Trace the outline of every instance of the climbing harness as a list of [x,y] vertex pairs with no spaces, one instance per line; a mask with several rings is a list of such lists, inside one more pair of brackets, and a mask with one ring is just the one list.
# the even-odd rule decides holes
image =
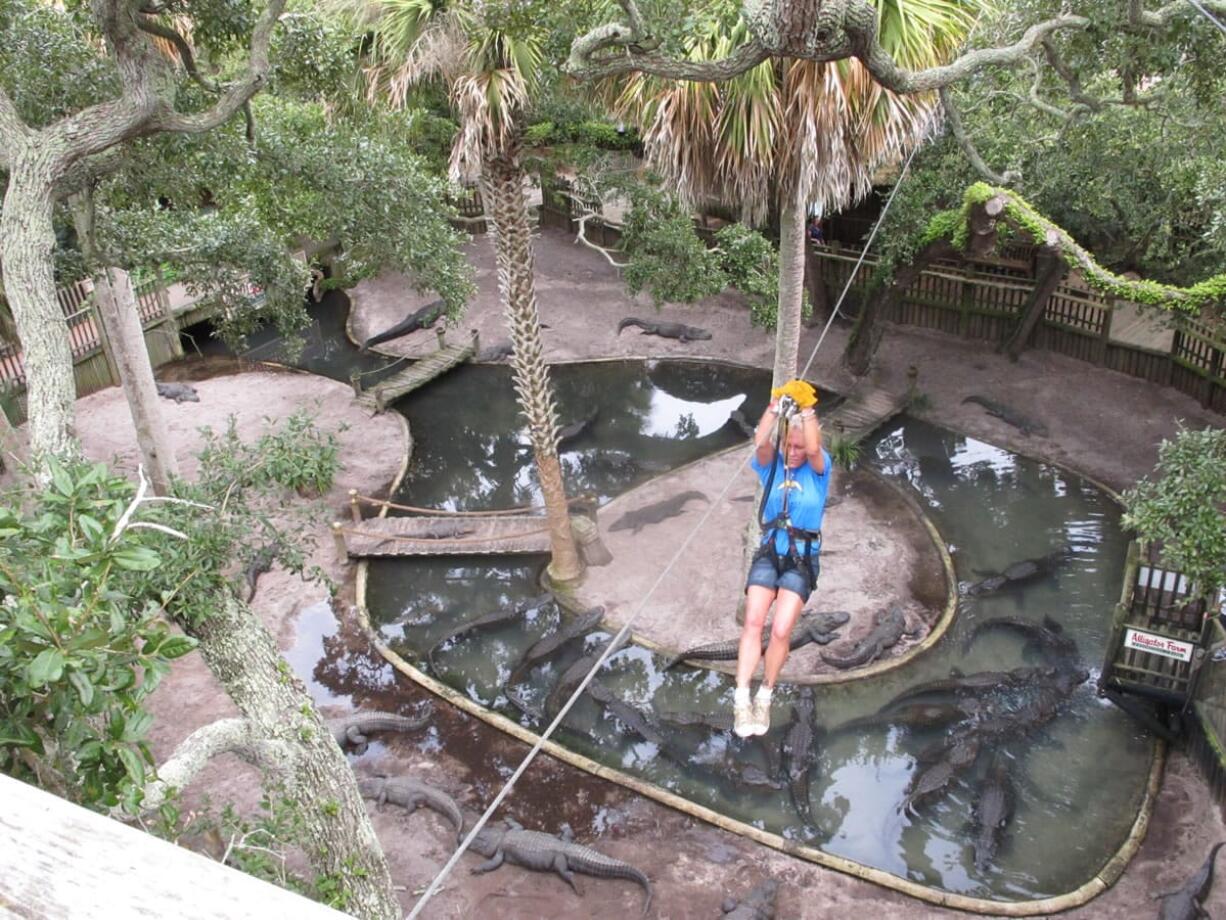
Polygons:
[[[450,872],[529,766],[611,655],[618,651],[629,634],[631,627],[679,558],[687,551],[714,511],[726,499],[739,471],[739,467],[728,479],[717,498],[710,503],[691,531],[678,547],[657,578],[645,593],[637,606],[548,725],[458,846],[427,887],[408,915],[407,920],[415,920]],[[886,215],[918,149],[917,144],[907,158],[896,182],[832,311],[829,319],[799,377],[804,378],[833,322]]]
[[[797,527],[791,521],[789,507],[790,496],[793,489],[792,472],[785,459],[782,463],[784,479],[781,509],[774,519],[766,521],[766,508],[773,486],[777,468],[780,464],[779,458],[788,439],[792,419],[798,411],[798,406],[789,396],[782,396],[780,400],[773,459],[758,511],[759,526],[763,532],[762,542],[753,557],[754,563],[763,558],[771,560],[777,576],[782,576],[784,572],[794,569],[807,574],[810,589],[815,587],[820,565],[815,550],[820,551],[822,535],[820,530],[814,531]],[[780,530],[786,532],[788,543],[786,553],[780,557],[775,533]],[[800,551],[797,541],[803,541],[804,551]]]

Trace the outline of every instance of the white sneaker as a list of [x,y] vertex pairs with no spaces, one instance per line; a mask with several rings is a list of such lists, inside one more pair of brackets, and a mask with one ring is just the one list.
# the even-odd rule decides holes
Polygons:
[[771,714],[771,702],[757,698],[752,702],[752,735],[764,735],[770,730]]
[[745,738],[758,734],[754,708],[751,702],[734,705],[734,732],[738,737]]

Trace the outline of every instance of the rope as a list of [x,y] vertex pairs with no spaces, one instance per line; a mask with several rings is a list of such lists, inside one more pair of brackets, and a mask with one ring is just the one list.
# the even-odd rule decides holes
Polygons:
[[399,504],[383,499],[378,499],[358,494],[353,498],[375,505],[379,505],[397,510],[401,510],[440,516],[480,516],[484,517],[503,516],[518,514],[527,511],[543,509],[544,505],[540,504],[520,506],[509,509],[503,509],[488,511],[453,511],[444,509],[428,508]]
[[1207,9],[1195,0],[1187,0],[1193,6],[1206,18],[1212,23],[1226,36],[1226,26],[1219,20]]
[[[611,655],[617,651],[630,632],[630,628],[675,564],[689,547],[715,510],[727,496],[737,476],[748,463],[753,451],[734,469],[715,501],[710,503],[694,527],[682,542],[626,621],[538,739],[460,844],[432,881],[408,915],[407,920],[415,920],[446,877],[532,762]],[[918,145],[912,151],[861,253],[860,259],[841,295],[800,377],[807,371],[823,341],[849,289],[850,284],[892,203],[897,190],[906,176]]]

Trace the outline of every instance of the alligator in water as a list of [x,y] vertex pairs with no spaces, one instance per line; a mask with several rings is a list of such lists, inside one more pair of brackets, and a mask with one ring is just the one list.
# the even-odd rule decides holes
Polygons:
[[726,899],[721,906],[722,915],[721,920],[775,920],[779,883],[772,879],[767,879],[756,887],[743,899],[739,901],[730,897]]
[[687,490],[662,500],[625,513],[610,525],[609,532],[630,529],[635,535],[645,526],[658,524],[667,519],[681,514],[686,504],[691,500],[709,501],[704,493],[696,490]]
[[811,688],[806,687],[801,692],[797,701],[792,708],[791,724],[783,741],[783,767],[793,805],[806,825],[812,826],[814,822],[811,807],[810,784],[810,774],[814,761],[814,732],[813,728],[814,696]]
[[244,570],[244,575],[248,590],[246,601],[249,605],[255,596],[260,575],[270,570],[272,564],[275,560],[278,550],[278,545],[274,543],[263,546],[255,553]]
[[976,574],[983,576],[980,581],[975,582],[968,586],[963,593],[969,596],[978,596],[1018,587],[1050,576],[1071,555],[1067,546],[1041,557],[1016,562],[999,572],[976,570]]
[[913,813],[915,805],[945,790],[957,774],[967,769],[974,763],[981,747],[981,742],[978,736],[971,731],[953,737],[952,741],[942,746],[942,757],[915,776],[909,788],[903,807],[906,812]]
[[898,642],[907,633],[905,616],[900,606],[893,606],[889,608],[882,608],[875,614],[873,627],[869,633],[854,644],[848,652],[841,654],[823,650],[820,655],[825,662],[841,669],[846,669],[863,665],[872,661]]
[[375,345],[406,335],[419,329],[431,328],[445,312],[446,305],[443,300],[436,300],[407,315],[405,319],[384,331],[367,339],[362,343],[361,350],[366,351]]
[[955,669],[951,671],[950,677],[917,684],[903,691],[889,701],[880,711],[883,715],[903,703],[938,694],[958,696],[984,696],[991,692],[1027,685],[1053,673],[1051,669],[1028,667],[1021,667],[1006,671],[986,671],[965,675]]
[[594,407],[590,414],[558,429],[558,435],[557,444],[559,448],[578,439],[582,435],[590,430],[598,415],[599,409]]
[[504,342],[481,350],[476,357],[476,362],[487,363],[494,363],[501,362],[511,357],[513,353],[513,345],[509,342]]
[[361,795],[365,798],[374,799],[379,807],[388,802],[401,807],[411,814],[421,805],[425,805],[450,820],[456,829],[457,839],[462,838],[463,816],[458,805],[450,796],[427,784],[408,777],[394,777],[378,776],[360,778],[358,784]]
[[906,703],[901,705],[889,704],[877,713],[852,719],[837,726],[835,731],[842,732],[884,725],[893,726],[904,726],[911,729],[925,729],[946,727],[976,716],[979,706],[974,700],[967,701]]
[[[595,665],[604,651],[603,647],[594,652],[579,658],[568,667],[551,690],[545,702],[544,712],[550,719],[554,718],[587,674]],[[628,631],[620,642],[609,651],[610,658],[624,647],[629,641]],[[528,714],[539,717],[541,713],[532,711],[521,702],[516,700],[517,705]]]
[[598,606],[580,614],[568,624],[564,624],[560,630],[537,641],[527,650],[506,681],[507,686],[517,683],[525,677],[536,664],[554,654],[559,648],[599,626],[604,616],[604,607]]
[[433,656],[446,644],[453,642],[461,636],[467,633],[504,624],[523,617],[528,611],[539,608],[553,599],[553,595],[548,592],[519,604],[508,610],[496,610],[461,625],[444,636],[428,650],[426,657],[432,668],[437,669]]
[[[821,645],[829,644],[837,637],[836,630],[849,621],[850,614],[844,611],[830,611],[818,613],[804,613],[795,625],[789,643],[790,650],[794,651],[811,642]],[[684,660],[729,661],[737,659],[740,639],[732,639],[685,650],[667,661],[663,670],[669,670]],[[763,640],[763,653],[769,643],[769,634],[764,631]]]
[[344,748],[346,744],[351,744],[359,755],[365,752],[368,745],[368,735],[373,732],[387,731],[408,732],[417,731],[429,724],[431,712],[427,711],[423,716],[413,718],[394,713],[375,711],[359,711],[344,717],[328,720],[327,727],[338,745]]
[[162,382],[156,382],[156,389],[159,396],[174,400],[177,404],[185,401],[194,402],[200,402],[197,390],[188,384],[175,382],[168,383]]
[[695,340],[708,340],[712,338],[712,334],[708,330],[675,322],[657,321],[649,321],[631,317],[627,317],[618,324],[618,336],[626,327],[635,326],[641,329],[642,334],[647,334],[678,339],[684,343]]
[[645,892],[643,915],[647,916],[652,898],[652,887],[646,875],[635,867],[574,842],[566,836],[560,837],[541,832],[526,830],[512,819],[506,819],[506,828],[486,826],[474,838],[469,848],[486,857],[487,861],[472,869],[474,874],[492,871],[500,867],[504,861],[537,871],[554,871],[579,894],[573,875],[577,872],[602,878],[617,878],[631,880],[642,886]]
[[607,713],[612,716],[633,734],[654,745],[673,760],[683,765],[690,763],[690,754],[682,749],[644,713],[619,699],[597,679],[589,683],[588,692]]
[[990,771],[983,787],[979,792],[972,811],[974,832],[973,843],[974,863],[979,872],[984,872],[995,857],[1006,827],[1013,815],[1014,793],[1007,765],[1002,757],[998,755]]
[[666,711],[659,714],[660,721],[676,726],[701,726],[715,732],[730,732],[734,726],[733,714],[726,711]]
[[1218,852],[1226,844],[1223,840],[1212,847],[1204,864],[1179,888],[1164,894],[1157,894],[1152,897],[1162,900],[1157,920],[1207,920],[1209,914],[1204,910],[1203,903],[1208,896],[1213,882],[1215,860]]
[[1079,653],[1075,640],[1064,631],[1062,625],[1049,616],[1045,616],[1039,625],[1012,617],[1000,617],[987,620],[978,624],[964,642],[964,653],[984,632],[1001,629],[1020,633],[1028,639],[1025,650],[1033,649],[1055,666],[1074,665],[1079,661]]
[[980,405],[988,414],[997,418],[1020,431],[1025,435],[1037,434],[1046,438],[1048,431],[1044,425],[1029,418],[1013,408],[978,395],[971,395],[962,400],[962,404],[971,403]]

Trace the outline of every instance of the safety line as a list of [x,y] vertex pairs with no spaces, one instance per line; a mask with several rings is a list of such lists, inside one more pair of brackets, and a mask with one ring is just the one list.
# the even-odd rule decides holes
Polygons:
[[1196,8],[1199,12],[1219,29],[1226,36],[1226,26],[1197,0],[1188,0],[1189,3]]
[[[606,646],[598,659],[518,766],[432,881],[408,915],[407,920],[415,920],[446,877],[509,793],[514,784],[529,766],[611,655],[620,650],[620,645],[629,634],[632,625],[679,558],[683,555],[714,511],[728,494],[737,476],[752,456],[752,449],[744,464],[737,465],[715,501],[710,503],[694,527],[668,562],[625,623]],[[854,279],[856,274],[891,205],[898,188],[905,178],[911,161],[922,142],[913,148],[885,205],[864,246],[859,259],[803,371],[796,376],[802,378],[809,368]]]

